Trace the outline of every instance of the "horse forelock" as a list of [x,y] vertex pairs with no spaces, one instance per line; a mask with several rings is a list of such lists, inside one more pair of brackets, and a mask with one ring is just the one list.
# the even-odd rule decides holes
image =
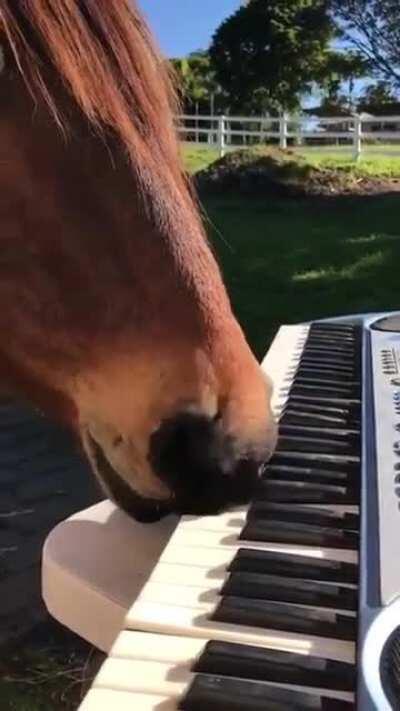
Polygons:
[[[135,3],[127,0],[0,0],[0,46],[2,36],[11,48],[17,66],[35,99],[44,100],[61,130],[68,131],[68,120],[49,79],[49,66],[54,68],[67,90],[88,120],[99,134],[116,136],[124,148],[144,193],[151,192],[150,207],[158,213],[160,221],[167,220],[168,204],[178,197],[190,211],[194,222],[198,220],[181,163],[174,124],[177,101],[169,66],[160,55]],[[0,72],[2,67],[2,57],[0,53]],[[150,189],[155,182],[158,188]]]

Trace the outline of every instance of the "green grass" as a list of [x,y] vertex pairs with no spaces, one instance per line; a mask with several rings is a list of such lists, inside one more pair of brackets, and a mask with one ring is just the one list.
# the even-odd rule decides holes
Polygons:
[[210,220],[209,230],[216,248],[235,311],[256,353],[262,355],[280,324],[350,313],[400,308],[400,293],[398,269],[400,262],[400,195],[361,198],[337,198],[330,200],[305,200],[300,202],[222,198],[207,199],[204,204]]
[[212,149],[205,147],[201,147],[186,145],[182,146],[184,160],[186,168],[192,174],[207,167],[211,163],[215,161],[218,157],[218,152],[216,149]]
[[[347,171],[357,173],[363,175],[388,177],[393,178],[400,177],[400,146],[399,148],[399,157],[390,157],[373,154],[374,148],[357,162],[355,162],[349,153],[320,151],[316,150],[304,150],[298,149],[298,153],[304,156],[311,165],[323,168],[342,168]],[[218,150],[205,147],[192,146],[185,144],[183,148],[184,161],[188,171],[194,173],[206,167],[211,163],[218,158]]]
[[363,175],[384,177],[389,178],[400,178],[400,157],[391,157],[376,155],[368,153],[357,162],[349,155],[344,155],[314,151],[301,151],[301,155],[303,155],[311,165],[323,168],[340,168],[352,173]]
[[99,663],[98,654],[87,644],[55,622],[50,621],[38,628],[13,648],[2,648],[0,664],[0,711],[75,711],[84,695]]

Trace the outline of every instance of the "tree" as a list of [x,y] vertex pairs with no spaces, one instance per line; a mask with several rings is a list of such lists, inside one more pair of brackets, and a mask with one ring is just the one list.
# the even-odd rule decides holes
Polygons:
[[223,22],[213,37],[210,54],[217,81],[229,96],[233,111],[260,112],[285,109],[294,110],[299,107],[301,95],[311,90],[312,84],[320,74],[325,62],[325,53],[335,31],[328,10],[329,0],[253,0]]
[[[326,53],[325,62],[322,63],[319,76],[317,80],[325,95],[324,100],[327,105],[347,106],[347,112],[352,110],[354,101],[353,100],[354,95],[355,81],[368,75],[370,68],[369,63],[357,52],[350,52],[331,50]],[[344,83],[348,86],[347,96],[344,92]]]
[[211,66],[210,57],[208,52],[198,51],[191,53],[188,57],[172,59],[171,63],[178,79],[178,83],[185,109],[189,113],[195,112],[197,114],[201,106],[205,106],[207,112],[214,113],[214,100],[221,92],[215,78],[215,74]]
[[332,13],[345,37],[370,64],[373,68],[376,74],[395,87],[400,87],[400,4],[399,0],[331,0]]
[[367,86],[364,92],[360,98],[358,109],[361,111],[365,111],[372,114],[378,114],[384,111],[385,106],[396,104],[398,101],[392,90],[391,85],[382,81],[375,84]]

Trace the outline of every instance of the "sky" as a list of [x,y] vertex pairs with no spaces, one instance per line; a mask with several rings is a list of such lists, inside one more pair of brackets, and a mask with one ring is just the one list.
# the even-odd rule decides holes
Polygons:
[[210,42],[212,35],[223,19],[227,17],[237,10],[240,5],[240,0],[199,0],[159,0],[138,0],[138,4],[142,8],[164,54],[170,57],[184,56],[197,49],[206,49]]

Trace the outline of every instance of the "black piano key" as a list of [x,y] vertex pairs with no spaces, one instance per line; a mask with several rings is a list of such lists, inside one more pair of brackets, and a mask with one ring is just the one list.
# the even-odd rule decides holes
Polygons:
[[224,596],[211,616],[212,620],[228,624],[258,627],[308,635],[353,641],[356,636],[356,618],[348,615],[344,615],[324,610],[311,609],[290,604],[229,596]]
[[247,520],[270,519],[293,522],[305,523],[346,530],[359,531],[360,520],[357,514],[345,512],[339,513],[333,510],[296,505],[291,504],[285,505],[266,502],[253,502],[247,514]]
[[203,653],[195,664],[193,671],[200,673],[236,677],[245,679],[312,687],[353,692],[356,686],[356,670],[353,664],[328,660],[322,658],[241,644],[211,641],[207,643]]
[[283,432],[279,431],[278,443],[277,445],[278,451],[291,451],[319,453],[336,454],[352,454],[355,448],[353,444],[326,436],[327,437],[317,437],[288,434],[285,433],[285,428],[282,428]]
[[350,445],[359,444],[360,438],[360,433],[356,429],[350,428],[346,428],[338,429],[334,427],[329,427],[311,426],[307,423],[303,423],[299,425],[294,425],[282,422],[280,422],[279,433],[282,435],[294,436],[302,438],[310,438],[333,439],[341,442],[345,442]]
[[325,402],[327,408],[329,405],[356,409],[357,413],[359,413],[361,402],[359,398],[350,398],[338,396],[335,397],[332,393],[328,393],[325,391],[315,389],[314,391],[301,386],[297,388],[294,386],[291,390],[288,402],[288,404],[292,404],[294,402],[301,404],[308,403],[322,406],[323,408]]
[[359,406],[335,406],[325,401],[319,403],[314,400],[309,400],[306,398],[298,398],[293,395],[289,396],[287,404],[284,411],[290,408],[297,409],[301,409],[301,411],[314,414],[318,414],[330,416],[337,416],[343,418],[347,421],[350,419],[356,419],[360,417]]
[[358,505],[359,501],[359,494],[354,488],[348,487],[343,487],[319,485],[314,485],[302,482],[269,481],[266,479],[259,482],[257,488],[255,500],[265,500],[278,503],[293,503],[335,505]]
[[354,377],[353,373],[344,372],[339,369],[334,368],[333,366],[330,368],[308,367],[300,362],[299,366],[295,373],[295,378],[305,378],[314,381],[329,383],[334,383],[343,384],[348,386],[359,387],[360,385],[360,381]]
[[350,474],[347,470],[342,471],[318,468],[317,467],[311,468],[312,467],[286,465],[282,464],[270,464],[264,471],[264,476],[271,480],[301,481],[313,483],[322,483],[345,486],[356,481],[355,474]]
[[272,551],[266,551],[247,549],[239,549],[227,569],[230,572],[238,571],[254,573],[269,574],[309,580],[316,580],[353,585],[358,584],[358,568],[356,564],[337,561],[324,558],[316,558],[298,555],[294,555]]
[[298,383],[294,382],[289,394],[298,397],[302,396],[320,400],[325,399],[331,402],[360,404],[359,394],[350,388],[346,389],[342,387],[331,386],[333,387],[313,385],[308,383]]
[[248,521],[239,536],[240,540],[256,541],[272,543],[293,544],[324,548],[358,550],[359,544],[359,537],[358,532],[353,531],[336,529],[296,522],[291,522],[275,520],[272,517],[270,520],[258,519]]
[[306,342],[304,347],[304,351],[315,349],[321,350],[329,355],[333,354],[339,356],[344,354],[355,359],[356,355],[356,347],[355,343],[348,342],[342,343],[333,339],[326,339],[309,337]]
[[355,708],[352,703],[330,698],[319,694],[308,694],[301,692],[283,689],[260,682],[206,674],[197,674],[184,697],[178,703],[178,707],[184,711],[349,711]]
[[354,367],[354,356],[351,354],[340,352],[342,353],[334,353],[329,349],[325,349],[312,346],[306,346],[303,351],[303,358],[312,358],[322,362]]
[[[292,463],[301,466],[305,465],[312,466],[316,466],[327,465],[331,468],[337,468],[341,471],[350,467],[360,466],[360,455],[338,454],[331,454],[319,452],[297,451],[291,451],[287,450],[280,452],[278,449],[271,460]],[[268,464],[264,469],[268,472]]]
[[348,419],[349,418],[318,413],[308,412],[304,409],[287,406],[283,411],[280,421],[281,425],[305,425],[323,428],[340,428],[344,429],[348,428]]
[[319,377],[311,377],[305,376],[298,372],[293,379],[293,385],[309,387],[315,389],[321,388],[329,391],[330,392],[337,392],[345,396],[354,397],[359,397],[360,386],[359,383],[357,383],[342,381],[338,382],[337,379],[331,379]]
[[357,607],[357,594],[356,590],[328,583],[322,583],[318,581],[305,581],[270,575],[237,572],[231,573],[221,590],[221,595],[289,603],[314,607],[330,608],[336,610],[356,611]]
[[337,471],[341,473],[345,473],[356,480],[360,480],[360,459],[359,455],[331,455],[323,453],[303,452],[293,452],[289,451],[276,451],[264,468],[265,474],[268,475],[270,467],[285,466],[293,466],[305,468],[311,471],[318,470],[322,471],[327,470],[332,471]]
[[352,363],[344,364],[339,362],[335,362],[334,364],[315,358],[306,355],[302,355],[299,360],[299,367],[303,367],[309,369],[310,371],[314,369],[319,369],[320,372],[329,371],[333,368],[335,369],[335,372],[340,373],[344,375],[354,377],[358,371]]

